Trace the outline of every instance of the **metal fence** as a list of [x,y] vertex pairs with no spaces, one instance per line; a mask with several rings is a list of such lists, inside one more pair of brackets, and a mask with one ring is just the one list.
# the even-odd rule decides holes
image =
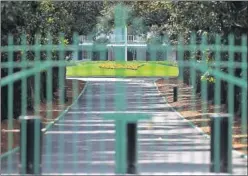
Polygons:
[[[126,173],[161,174],[178,172],[183,173],[218,173],[247,174],[246,162],[247,144],[247,36],[242,36],[241,45],[234,45],[234,37],[230,35],[228,45],[220,45],[220,37],[216,36],[216,44],[206,44],[203,36],[201,44],[196,44],[193,36],[190,44],[180,43],[176,45],[149,44],[147,51],[151,58],[147,61],[139,61],[143,64],[156,63],[143,72],[131,77],[126,74],[125,69],[114,69],[113,79],[88,79],[96,77],[93,73],[98,62],[93,61],[81,63],[64,60],[68,51],[79,52],[80,48],[75,34],[73,45],[56,45],[49,42],[41,45],[37,37],[35,45],[26,45],[26,38],[22,38],[22,45],[13,45],[13,36],[9,36],[9,45],[1,47],[2,56],[1,69],[1,119],[6,118],[7,125],[1,130],[2,140],[2,146],[6,146],[5,154],[1,155],[1,169],[3,174],[28,173],[36,173],[60,175],[65,174],[97,174]],[[177,51],[177,60],[173,66],[179,69],[179,75],[172,78],[164,74],[160,75],[165,79],[155,82],[161,76],[152,74],[161,65],[171,66],[166,57],[157,61],[157,53]],[[82,64],[92,65],[84,68],[84,73],[90,73],[82,79],[88,82],[83,89],[79,89],[79,83],[76,77],[72,79],[70,90],[65,89],[68,79],[65,79],[66,68],[72,68],[70,77],[79,72]],[[84,48],[90,52],[94,51],[99,52],[103,65],[106,59],[107,44],[95,44],[90,47]],[[125,58],[124,54],[125,46],[120,46],[116,49],[115,62],[124,65],[128,63],[137,64],[138,61],[122,62]],[[57,93],[57,100],[58,118],[54,120],[54,100]],[[66,106],[68,91],[71,91],[72,105]],[[21,50],[21,58],[16,61],[17,55]]]
[[[221,36],[215,35],[215,41],[208,42],[208,37],[192,35],[189,42],[185,42],[180,36],[177,44],[171,45],[167,36],[160,42],[156,40],[150,40],[145,43],[126,44],[120,43],[111,43],[111,54],[109,49],[110,43],[98,42],[92,42],[88,45],[81,42],[86,39],[74,34],[72,43],[67,43],[63,35],[57,37],[59,42],[53,43],[53,39],[50,34],[46,36],[35,36],[34,41],[28,44],[26,36],[22,35],[19,44],[12,36],[8,36],[8,46],[1,46],[1,118],[2,122],[1,135],[1,174],[81,175],[88,174],[155,174],[159,175],[188,174],[192,175],[229,174],[247,174],[247,43],[247,35],[239,38],[240,45],[235,44],[234,35],[230,35],[226,44],[221,43]],[[76,61],[81,52],[86,52],[88,61],[82,62]],[[126,27],[124,19],[115,19],[115,24],[119,27]],[[134,61],[128,51],[137,53]],[[125,37],[130,38],[125,31]],[[126,16],[119,14],[120,18]]]

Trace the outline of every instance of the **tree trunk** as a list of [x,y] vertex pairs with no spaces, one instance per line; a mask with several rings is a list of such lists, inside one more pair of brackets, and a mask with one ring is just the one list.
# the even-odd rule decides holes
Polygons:
[[47,82],[46,77],[47,79],[47,73],[45,72],[41,72],[40,75],[40,79],[41,77],[40,82],[40,94],[41,102],[45,102],[47,97],[46,86],[47,86]]
[[34,76],[30,76],[27,80],[27,110],[30,111],[34,111]]
[[[3,120],[7,119],[8,107],[8,88],[7,86],[3,86],[2,88],[1,86],[1,121],[3,121]],[[1,69],[1,78],[5,77],[6,75],[7,77],[7,74],[5,70],[6,69]]]
[[67,88],[66,75],[66,66],[65,68],[61,68],[64,69],[64,87],[62,87],[62,90],[64,94],[64,102],[67,102],[68,101],[67,92]]
[[52,72],[53,72],[52,83],[52,91],[53,99],[57,99],[59,97],[55,95],[57,94],[56,93],[58,89],[59,84],[58,86],[59,82],[58,73],[58,67],[53,67]]

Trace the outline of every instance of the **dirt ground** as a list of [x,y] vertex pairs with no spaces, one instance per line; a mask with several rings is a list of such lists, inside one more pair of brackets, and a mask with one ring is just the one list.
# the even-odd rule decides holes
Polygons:
[[[42,103],[41,102],[39,110],[40,109],[39,113],[42,118],[42,123],[44,128],[49,122],[50,122],[57,118],[60,114],[62,112],[69,106],[73,103],[73,97],[75,93],[73,93],[73,87],[72,80],[66,80],[67,94],[68,98],[68,102],[64,104],[64,105],[58,102],[58,100],[54,100],[52,103],[52,108],[49,108],[51,112],[52,113],[48,113],[47,107],[47,103]],[[8,134],[13,134],[13,143],[11,148],[16,148],[19,144],[19,134],[20,124],[18,120],[13,120],[13,128],[8,127],[8,121],[6,120],[2,122],[1,123],[1,154],[4,153],[8,151]],[[78,81],[78,94],[81,93],[85,85],[85,81]],[[31,112],[27,112],[27,115],[33,115],[33,113]],[[9,130],[13,131],[11,132],[7,131]],[[76,95],[74,98],[77,97]]]
[[[192,101],[192,88],[189,86],[184,84],[180,81],[176,79],[170,78],[172,79],[160,79],[156,81],[156,84],[159,90],[164,96],[167,100],[169,104],[181,114],[185,119],[189,120],[204,131],[205,133],[209,134],[211,133],[210,128],[210,114],[214,113],[214,108],[219,108],[220,112],[226,113],[227,108],[223,105],[219,107],[215,107],[209,103],[206,107],[207,107],[207,111],[203,111],[205,115],[203,115],[202,110],[202,104],[201,99],[200,97],[196,95],[195,101]],[[234,149],[243,153],[247,154],[247,147],[248,149],[247,141],[248,137],[247,136],[247,132],[242,134],[241,131],[241,126],[240,117],[235,116],[237,117],[234,117],[233,134],[233,145]],[[173,89],[174,85],[178,87],[178,101],[174,102],[173,99]]]

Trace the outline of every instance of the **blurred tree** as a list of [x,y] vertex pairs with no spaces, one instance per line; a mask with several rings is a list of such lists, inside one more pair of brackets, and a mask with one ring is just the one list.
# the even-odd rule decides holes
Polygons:
[[[8,45],[8,36],[9,34],[13,35],[14,44],[20,44],[26,40],[25,44],[30,45],[34,45],[36,41],[40,41],[41,44],[46,44],[49,42],[48,37],[50,36],[52,44],[61,44],[65,45],[72,42],[73,31],[80,34],[84,34],[90,32],[96,22],[96,17],[100,11],[102,2],[69,2],[65,1],[61,2],[54,2],[47,0],[44,1],[7,1],[1,2],[1,46]],[[14,90],[14,118],[21,114],[21,81],[15,83]],[[52,69],[52,86],[53,98],[57,98],[56,93],[61,91],[64,92],[66,102],[66,94],[65,87],[59,87],[58,72],[59,68],[55,66]],[[27,79],[28,88],[27,93],[28,93],[27,100],[29,110],[33,110],[34,88],[34,76],[32,76]],[[46,71],[40,73],[40,89],[39,89],[41,101],[46,101],[47,73]],[[1,114],[2,120],[7,118],[7,104],[8,99],[7,94],[8,88],[6,87],[1,87],[1,91],[5,92],[1,98],[1,103],[2,109]],[[15,62],[19,61],[24,52],[14,52],[14,60]],[[24,59],[31,60],[35,60],[35,53],[29,51]],[[56,60],[60,59],[65,60],[65,58],[59,58],[59,55],[57,51],[53,51],[52,53],[51,60]],[[4,62],[8,61],[8,53],[1,53],[1,62]],[[8,68],[1,68],[1,77],[7,76],[8,72]],[[40,55],[41,60],[49,59],[46,52],[41,52]],[[60,33],[64,36],[63,40],[59,37]],[[14,69],[15,72],[22,70],[20,69]],[[65,66],[63,68],[64,74],[66,71]],[[65,57],[70,53],[66,52]],[[65,80],[65,74],[64,75]]]

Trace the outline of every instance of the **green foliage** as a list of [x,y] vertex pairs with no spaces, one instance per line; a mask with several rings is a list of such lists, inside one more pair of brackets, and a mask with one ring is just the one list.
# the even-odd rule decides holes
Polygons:
[[101,15],[100,12],[103,8],[103,3],[105,2],[99,1],[63,1],[63,3],[69,14],[73,16],[73,19],[70,24],[67,24],[71,27],[71,31],[76,32],[80,35],[83,35],[92,34],[92,31],[95,26],[97,22],[97,17]]
[[[247,11],[248,2],[231,2],[219,1],[197,2],[193,1],[191,2],[179,2],[175,3],[171,2],[171,8],[169,8],[170,18],[168,24],[164,24],[165,26],[165,32],[169,35],[171,39],[176,40],[179,33],[180,34],[184,34],[185,39],[189,40],[189,35],[193,32],[197,32],[198,36],[202,36],[204,34],[208,34],[208,43],[213,43],[215,38],[215,34],[219,34],[223,37],[227,36],[230,32],[234,32],[239,35],[242,30],[240,28],[246,29],[248,28],[247,21],[248,14]],[[222,42],[225,42],[224,37]],[[239,6],[239,8],[236,7]]]
[[[152,25],[156,25],[160,26],[166,23],[168,23],[167,22],[169,18],[169,13],[168,9],[170,8],[170,2],[166,1],[137,1],[132,4],[132,6],[134,10],[134,14],[143,18],[145,26],[147,26],[151,27]],[[146,29],[149,30],[149,29],[150,28]]]
[[206,81],[210,83],[215,83],[215,78],[213,76],[212,77],[208,71],[202,76],[201,77],[201,81]]
[[[37,44],[37,46],[50,42],[53,44],[67,45],[72,42],[72,35],[74,31],[80,34],[89,33],[92,29],[96,22],[96,16],[98,16],[101,8],[101,2],[74,2],[70,1],[56,2],[48,0],[42,1],[7,1],[1,2],[1,45],[3,46],[8,45],[8,35],[11,34],[14,40],[14,44],[20,45],[21,44],[32,45]],[[15,99],[14,110],[14,118],[20,115],[21,109],[20,110],[21,96],[21,82],[16,82],[14,88],[14,95]],[[28,107],[26,108],[33,111],[34,89],[34,77],[32,76],[27,79],[27,101]],[[53,98],[56,98],[55,92],[59,89],[65,93],[65,97],[66,99],[65,87],[58,87],[58,67],[52,67],[52,77],[53,83],[52,88]],[[40,95],[41,101],[45,101],[46,99],[47,72],[43,70],[40,74]],[[21,61],[23,54],[26,54],[25,60],[35,60],[35,51],[30,51],[26,52],[22,50],[13,53],[14,55],[13,61]],[[1,97],[2,110],[1,113],[2,120],[7,117],[8,99],[7,97],[8,87],[1,87],[1,91],[5,93],[6,96]],[[8,53],[1,52],[1,62],[5,62],[8,61]],[[48,59],[47,53],[44,51],[38,53],[42,60]],[[59,54],[55,49],[52,53],[52,59],[55,60],[59,59]],[[7,68],[1,68],[1,77],[7,76],[8,70]],[[70,52],[66,52],[65,57],[60,59],[68,59]],[[19,68],[14,70],[14,72],[22,71]],[[65,68],[63,68],[65,72]]]
[[[106,4],[101,12],[101,16],[98,17],[97,23],[96,27],[97,35],[103,34],[107,35],[111,33],[114,28],[116,22],[117,26],[118,25],[120,21],[126,21],[127,26],[128,30],[128,35],[135,35],[142,36],[142,34],[146,33],[146,29],[147,29],[143,22],[143,18],[139,16],[136,16],[133,7],[129,4],[133,4],[131,3],[127,3],[124,7],[123,4],[115,3],[109,3],[111,4]],[[117,16],[115,20],[115,12],[121,16]]]
[[39,33],[43,38],[42,42],[45,42],[44,39],[49,32],[54,43],[58,43],[58,39],[59,33],[63,33],[70,43],[72,40],[72,33],[76,32],[80,34],[86,34],[92,31],[92,29],[96,22],[96,18],[100,13],[102,6],[100,5],[104,2],[69,2],[65,1],[61,2],[53,2],[49,0],[40,1],[34,2],[30,1],[22,2],[1,2],[1,13],[2,19],[1,23],[2,35],[2,46],[7,44],[7,33],[15,34],[16,38],[20,37],[20,33],[25,33],[29,36],[28,41],[29,45],[34,42],[34,34]]

